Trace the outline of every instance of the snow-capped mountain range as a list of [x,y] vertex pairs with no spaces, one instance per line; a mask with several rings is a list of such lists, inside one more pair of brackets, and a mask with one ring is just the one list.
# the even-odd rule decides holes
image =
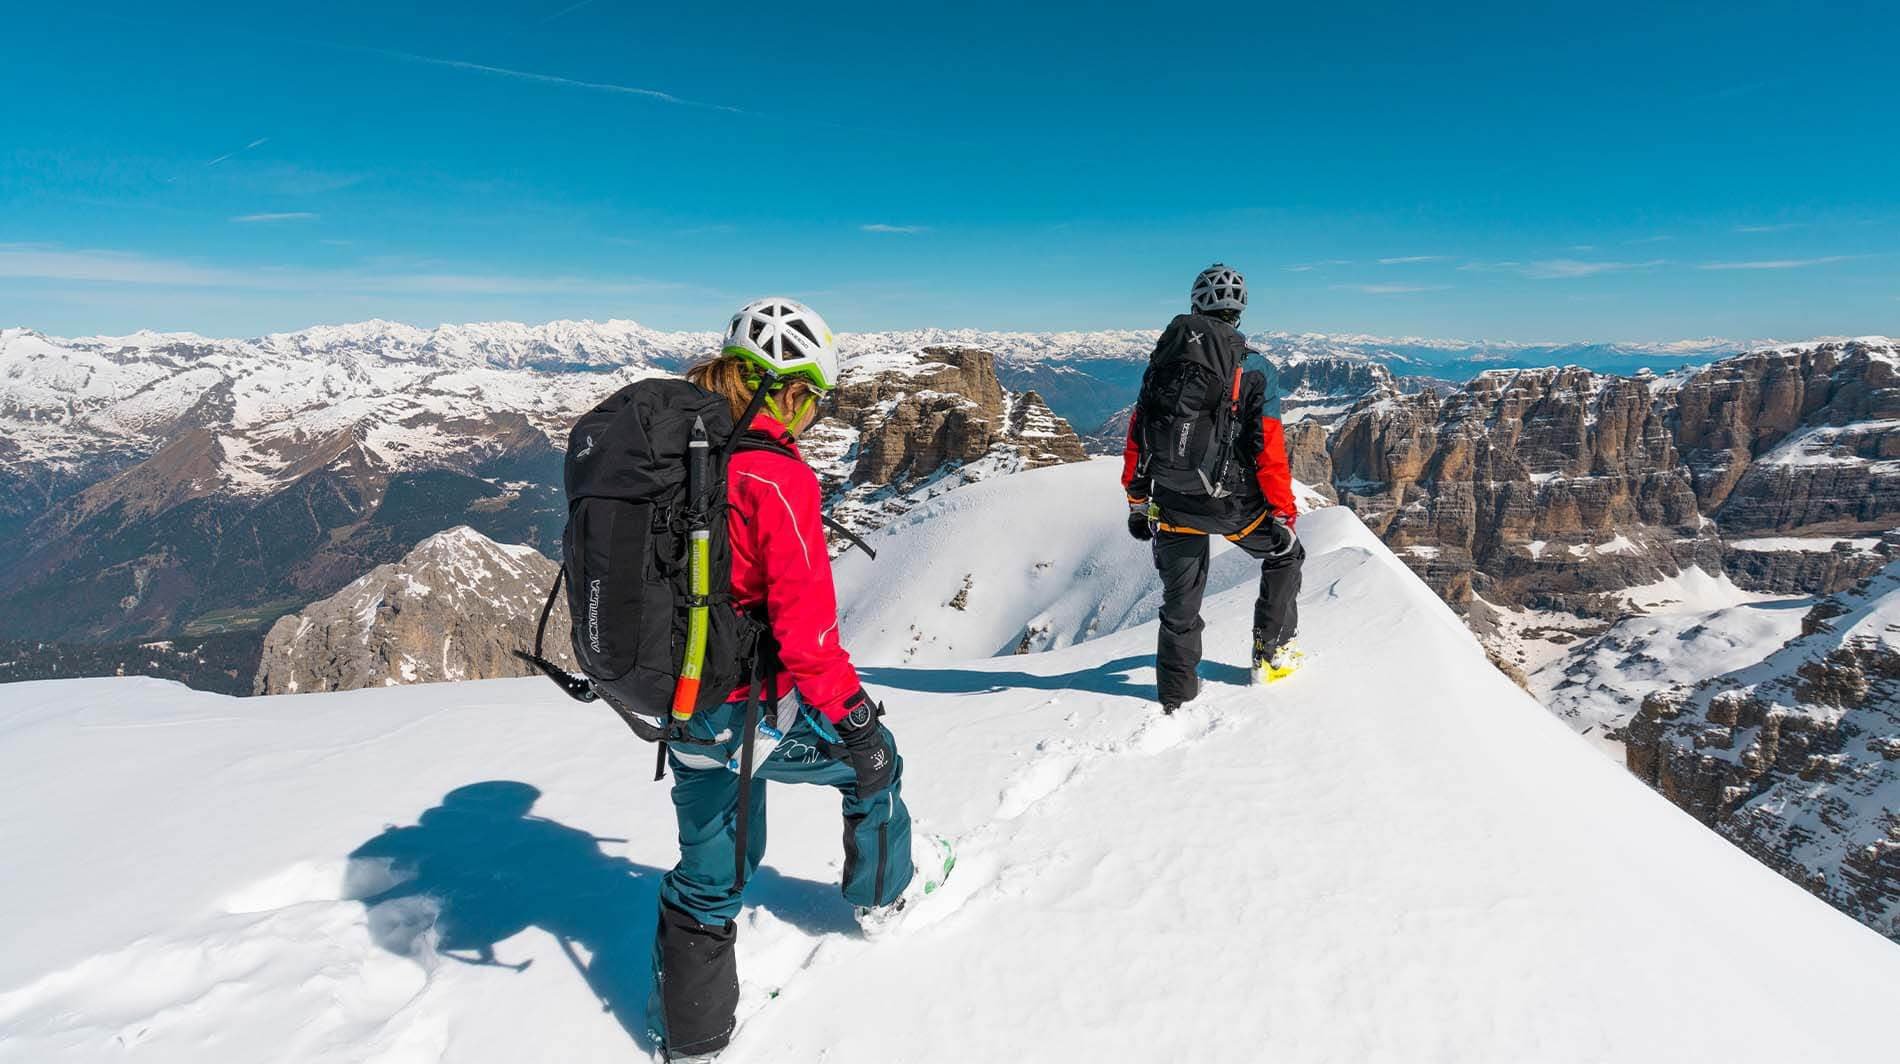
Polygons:
[[[503,541],[546,544],[559,529],[558,447],[572,419],[610,391],[645,374],[672,372],[715,348],[716,334],[657,331],[628,321],[416,327],[375,321],[236,341],[160,333],[64,340],[21,329],[0,330],[0,591],[18,607],[0,635],[45,639],[41,618],[59,618],[58,633],[152,638],[176,631],[168,604],[204,600],[208,586],[252,586],[247,606],[296,605],[329,592],[446,526],[464,522]],[[843,336],[847,383],[913,373],[924,349],[988,351],[1002,391],[977,402],[994,427],[1027,412],[1035,425],[1059,416],[1092,430],[1132,396],[1154,334],[1141,331],[1033,334],[968,330],[920,330]],[[1304,389],[1293,405],[1330,416],[1355,402],[1324,383],[1376,378],[1332,369],[1384,362],[1410,375],[1457,358],[1548,357],[1551,347],[1265,333],[1256,339]],[[882,476],[867,484],[855,460],[867,421],[814,437],[822,460],[868,515],[884,511]],[[1722,350],[1726,341],[1616,348],[1676,361]],[[180,579],[176,558],[208,544],[218,570]],[[921,434],[962,415],[907,410],[900,421]],[[1031,390],[1047,401],[1039,414],[1008,397]],[[957,454],[965,466],[981,456],[976,446]],[[1021,467],[1006,455],[990,464],[1001,470]],[[893,477],[904,469],[884,461],[871,463]],[[202,622],[219,631],[230,619],[218,615]],[[965,442],[1000,436],[965,432]],[[929,471],[941,464],[923,447]]]
[[[26,329],[0,329],[0,456],[16,467],[12,475],[54,490],[95,470],[122,467],[126,456],[148,456],[188,428],[212,429],[219,454],[217,491],[267,493],[314,441],[353,430],[367,454],[397,470],[435,461],[472,443],[455,425],[478,413],[516,412],[541,431],[554,434],[607,387],[644,373],[675,370],[716,347],[717,333],[659,331],[627,320],[601,322],[483,323],[423,328],[380,320],[244,339],[212,339],[188,333],[142,332],[120,337],[56,338]],[[1009,387],[1037,387],[1058,413],[1089,429],[1122,403],[1154,343],[1154,330],[1037,333],[928,329],[841,335],[847,366],[867,371],[902,362],[925,346],[975,347],[994,353]],[[1253,339],[1265,352],[1290,361],[1321,356],[1372,359],[1421,374],[1490,365],[1661,359],[1671,364],[1733,352],[1747,345],[1717,339],[1654,344],[1546,345],[1263,332]]]

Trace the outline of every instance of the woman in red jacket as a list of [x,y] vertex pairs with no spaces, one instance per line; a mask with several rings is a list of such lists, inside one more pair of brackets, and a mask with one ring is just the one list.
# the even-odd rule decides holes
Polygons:
[[688,370],[688,380],[729,400],[736,418],[742,417],[761,388],[767,395],[748,429],[751,438],[730,459],[727,477],[733,606],[764,615],[776,650],[778,689],[769,693],[754,748],[755,770],[748,801],[746,876],[736,875],[735,836],[741,798],[737,771],[747,690],[736,690],[724,705],[692,717],[688,741],[669,745],[681,858],[662,881],[650,1024],[669,1061],[709,1060],[728,1044],[738,997],[734,944],[742,887],[762,858],[766,842],[766,780],[835,786],[843,797],[845,853],[842,890],[868,931],[878,929],[915,894],[933,890],[949,871],[950,849],[938,838],[917,840],[922,875],[914,874],[911,821],[901,797],[903,762],[839,639],[835,595],[817,478],[801,457],[796,440],[815,418],[817,401],[838,379],[839,359],[834,337],[818,314],[791,299],[767,298],[745,306],[729,324],[721,354]]

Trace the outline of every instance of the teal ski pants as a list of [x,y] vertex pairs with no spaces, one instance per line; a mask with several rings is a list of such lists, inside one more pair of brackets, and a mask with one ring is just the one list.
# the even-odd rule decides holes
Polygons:
[[[746,707],[742,699],[696,715],[687,728],[692,741],[671,744],[669,754],[680,850],[680,862],[662,879],[660,919],[654,948],[655,992],[648,1022],[669,1056],[708,1052],[723,1046],[730,1035],[738,990],[733,945],[742,898],[735,871],[735,847],[740,788],[736,766]],[[911,819],[901,797],[903,759],[898,757],[890,786],[872,795],[858,795],[856,777],[833,726],[795,694],[761,709],[762,719],[784,735],[767,754],[768,736],[757,737],[747,825],[747,881],[758,867],[767,843],[767,780],[835,787],[842,797],[844,859],[842,893],[853,905],[874,906],[895,902],[912,878]]]

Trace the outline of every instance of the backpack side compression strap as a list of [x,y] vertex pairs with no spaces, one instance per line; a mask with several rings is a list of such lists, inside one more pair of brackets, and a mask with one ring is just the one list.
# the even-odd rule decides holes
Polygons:
[[748,879],[749,820],[754,769],[755,738],[759,727],[762,696],[777,701],[778,674],[776,663],[776,648],[769,646],[769,638],[761,640],[759,651],[754,657],[744,719],[739,771],[738,803],[735,812],[734,838],[735,850],[735,890],[742,892]]

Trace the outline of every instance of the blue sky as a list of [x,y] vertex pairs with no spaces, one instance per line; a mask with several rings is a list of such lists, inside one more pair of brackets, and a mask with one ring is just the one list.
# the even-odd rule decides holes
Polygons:
[[716,328],[737,302],[772,291],[804,296],[843,330],[939,325],[1039,329],[1155,326],[1181,304],[1192,273],[1216,258],[1243,268],[1255,292],[1249,328],[1536,340],[1900,333],[1900,70],[1891,57],[1900,15],[1876,5],[1323,5],[1230,5],[1197,27],[1181,4],[1099,4],[1062,10],[1025,4],[677,5],[608,1],[168,5],[77,0],[9,11],[0,108],[0,321],[71,335],[153,327],[234,336],[377,316],[415,322],[629,316],[663,328]]

